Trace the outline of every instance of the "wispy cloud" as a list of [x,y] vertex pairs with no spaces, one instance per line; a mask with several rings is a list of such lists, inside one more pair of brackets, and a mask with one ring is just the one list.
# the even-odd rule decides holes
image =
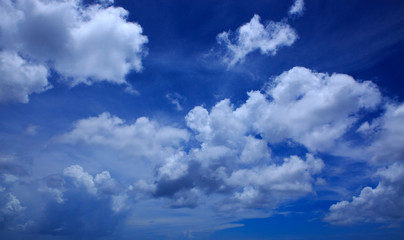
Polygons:
[[290,14],[288,15],[301,15],[303,13],[304,7],[304,0],[295,0],[294,4],[291,7],[288,13]]

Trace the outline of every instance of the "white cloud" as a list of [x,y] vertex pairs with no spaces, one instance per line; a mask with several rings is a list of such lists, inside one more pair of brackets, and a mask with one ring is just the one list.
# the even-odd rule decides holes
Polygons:
[[50,88],[50,85],[47,79],[48,71],[46,67],[40,64],[31,63],[19,56],[17,53],[9,51],[0,51],[0,103],[11,101],[16,102],[27,103],[29,100],[29,95],[33,93],[40,93]]
[[304,7],[304,0],[295,0],[294,4],[291,7],[289,11],[289,14],[292,15],[301,15],[303,13]]
[[376,85],[369,81],[359,82],[355,81],[351,76],[343,74],[334,74],[330,75],[321,73],[316,73],[308,69],[300,67],[295,67],[277,77],[274,81],[273,85],[268,88],[267,92],[273,99],[267,109],[260,112],[261,118],[258,119],[257,126],[270,141],[281,141],[286,138],[291,138],[303,144],[311,150],[328,150],[334,145],[335,141],[342,136],[352,125],[358,118],[357,113],[363,109],[373,109],[380,103],[381,99],[380,93]]
[[[358,82],[348,75],[316,73],[306,68],[296,67],[275,78],[267,87],[265,93],[257,91],[247,93],[249,97],[244,104],[236,108],[226,99],[219,102],[209,111],[201,106],[194,107],[185,117],[187,126],[194,131],[194,136],[201,146],[192,148],[186,153],[182,153],[165,159],[157,171],[158,178],[147,186],[153,186],[152,191],[158,196],[172,197],[186,193],[193,187],[207,193],[233,191],[234,195],[230,198],[223,196],[226,205],[222,208],[228,210],[255,207],[266,207],[273,208],[284,202],[301,197],[313,191],[312,185],[317,183],[314,176],[320,173],[324,166],[323,161],[308,153],[305,160],[297,156],[292,156],[279,163],[272,159],[269,145],[291,140],[307,147],[309,151],[333,151],[340,141],[344,142],[343,137],[358,119],[360,111],[373,109],[380,103],[381,97],[377,87],[369,81]],[[319,180],[319,184],[326,182]]]
[[325,217],[325,221],[338,225],[349,225],[362,222],[392,222],[404,219],[404,165],[401,163],[395,163],[388,167],[379,170],[376,175],[381,179],[376,188],[366,187],[363,189],[358,197],[353,197],[352,202],[344,201],[333,204],[330,208],[329,214]]
[[288,24],[281,22],[272,22],[272,21],[265,25],[261,24],[259,15],[254,15],[250,22],[243,25],[236,31],[235,36],[230,31],[221,33],[217,37],[218,44],[223,44],[226,48],[226,53],[223,60],[230,68],[239,62],[243,62],[246,56],[250,53],[256,50],[260,50],[261,54],[270,55],[275,55],[280,47],[285,46],[291,46],[297,38],[297,34],[295,32]]
[[[123,8],[111,6],[114,1],[101,1],[101,4],[84,5],[81,0],[51,1],[39,0],[16,1],[6,0],[0,2],[0,46],[3,50],[1,66],[2,75],[8,78],[1,83],[8,83],[16,93],[12,92],[8,95],[2,94],[3,98],[24,102],[28,102],[28,94],[44,91],[48,85],[47,80],[47,69],[52,68],[62,75],[67,83],[72,86],[80,83],[91,84],[98,81],[106,81],[119,84],[127,84],[125,77],[131,70],[140,71],[142,67],[142,58],[145,54],[144,46],[148,41],[147,37],[142,34],[142,27],[138,24],[127,21],[128,12]],[[12,52],[18,52],[20,56]]]
[[189,134],[187,130],[168,126],[160,126],[157,122],[151,121],[145,117],[141,117],[131,124],[127,124],[121,119],[108,113],[103,113],[96,117],[91,117],[77,121],[74,125],[74,129],[60,138],[63,142],[76,143],[83,142],[87,144],[94,144],[108,146],[120,150],[125,150],[136,156],[143,157],[150,159],[158,159],[172,155],[180,148],[182,143],[186,142],[189,138]]
[[403,147],[404,137],[404,125],[402,124],[404,121],[404,104],[403,103],[399,104],[388,104],[384,107],[386,109],[384,113],[380,118],[373,120],[372,124],[365,123],[357,130],[362,132],[368,135],[366,136],[375,139],[368,149],[369,154],[372,158],[373,162],[383,163],[388,162],[395,162],[397,161],[404,162],[404,151]]
[[244,148],[241,153],[240,160],[241,162],[246,163],[256,163],[260,161],[261,160],[266,160],[270,159],[270,151],[267,145],[266,141],[249,136],[246,141]]
[[89,193],[96,194],[97,190],[95,186],[93,177],[91,175],[84,171],[84,169],[79,165],[73,165],[64,169],[63,174],[74,179],[75,184],[79,186],[82,185],[86,188]]
[[242,191],[234,193],[234,198],[239,201],[235,203],[245,205],[251,207],[261,207],[265,206],[274,208],[281,202],[287,200],[300,197],[312,192],[313,191],[312,186],[314,182],[313,175],[321,172],[324,166],[322,159],[314,158],[311,154],[307,154],[305,161],[295,155],[285,159],[281,165],[272,164],[265,166],[259,166],[249,169],[241,169],[234,171],[228,179],[226,179],[226,183],[237,188],[242,187]]
[[304,145],[312,151],[323,150],[328,150],[335,145],[335,141],[342,137],[358,118],[357,114],[361,109],[373,109],[381,102],[381,96],[376,86],[369,81],[357,82],[350,76],[342,74],[331,74],[317,73],[302,67],[296,67],[275,78],[268,88],[266,94],[258,91],[249,92],[247,101],[235,110],[228,99],[221,101],[215,105],[210,113],[202,107],[196,107],[187,114],[186,118],[188,127],[196,131],[198,140],[204,142],[210,142],[214,145],[238,146],[245,141],[245,137],[250,134],[254,136],[260,134],[267,141],[271,143],[281,142],[287,139],[291,139]]
[[177,111],[182,111],[183,109],[182,104],[181,106],[181,101],[185,100],[184,99],[184,97],[177,93],[170,93],[166,94],[167,101],[168,99],[172,105],[173,104],[176,108]]
[[183,176],[187,173],[188,167],[185,161],[184,163],[185,152],[180,152],[175,155],[167,158],[165,161],[164,165],[159,168],[158,171],[159,177],[164,177],[170,179],[177,179]]

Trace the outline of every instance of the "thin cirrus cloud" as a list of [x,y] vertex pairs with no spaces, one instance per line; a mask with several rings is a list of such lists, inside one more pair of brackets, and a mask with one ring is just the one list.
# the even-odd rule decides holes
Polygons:
[[284,46],[291,46],[298,37],[295,31],[287,23],[281,22],[272,22],[272,21],[265,25],[260,22],[260,18],[258,15],[254,15],[250,22],[243,25],[234,32],[229,31],[220,33],[217,37],[217,42],[225,47],[225,53],[223,57],[223,62],[227,64],[229,68],[237,64],[243,62],[249,53],[259,50],[261,54],[268,55],[276,55],[278,49]]
[[[128,12],[123,8],[111,6],[114,1],[103,1],[99,4],[85,5],[80,0],[56,1],[44,1],[40,0],[18,1],[5,0],[0,3],[1,20],[0,29],[2,33],[0,37],[1,56],[0,69],[2,77],[0,88],[2,93],[7,90],[8,94],[2,94],[1,102],[12,101],[27,103],[29,94],[42,92],[49,88],[47,77],[49,69],[55,69],[62,77],[64,82],[71,86],[83,83],[90,85],[95,82],[104,81],[120,84],[127,84],[125,77],[131,70],[142,71],[142,58],[145,54],[144,46],[148,41],[147,37],[142,34],[142,27],[138,24],[127,21]],[[21,85],[28,86],[22,89]],[[33,76],[28,78],[26,74]]]

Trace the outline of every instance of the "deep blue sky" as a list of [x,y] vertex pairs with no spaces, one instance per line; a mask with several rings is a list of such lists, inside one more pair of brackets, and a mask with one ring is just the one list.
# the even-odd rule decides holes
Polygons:
[[0,236],[4,239],[344,239],[404,239],[404,126],[404,74],[401,66],[404,55],[404,1],[329,1],[313,0],[221,1],[149,0],[119,1],[42,0],[16,1],[5,0],[0,5]]

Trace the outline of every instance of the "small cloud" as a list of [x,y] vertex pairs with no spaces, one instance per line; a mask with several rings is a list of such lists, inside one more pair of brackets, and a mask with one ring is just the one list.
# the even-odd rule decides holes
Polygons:
[[174,93],[170,93],[166,94],[166,98],[170,101],[171,104],[175,105],[176,110],[178,111],[182,111],[183,109],[182,104],[181,106],[181,101],[184,101],[185,98],[179,94],[175,92]]
[[34,125],[30,125],[26,128],[25,133],[26,134],[32,136],[36,135],[38,132],[39,126]]
[[281,22],[272,22],[272,21],[265,25],[261,24],[259,15],[254,15],[250,22],[243,25],[234,33],[230,31],[220,33],[217,37],[217,42],[225,46],[227,50],[222,60],[230,67],[232,67],[238,63],[243,62],[245,58],[248,54],[257,50],[260,50],[261,54],[268,55],[276,55],[278,49],[283,46],[291,46],[297,38],[297,34],[295,32],[287,23]]
[[304,8],[304,0],[295,0],[294,4],[291,7],[288,13],[290,14],[288,15],[302,15]]
[[138,90],[134,89],[132,85],[128,84],[125,89],[124,91],[129,94],[133,95],[140,96],[140,92]]

